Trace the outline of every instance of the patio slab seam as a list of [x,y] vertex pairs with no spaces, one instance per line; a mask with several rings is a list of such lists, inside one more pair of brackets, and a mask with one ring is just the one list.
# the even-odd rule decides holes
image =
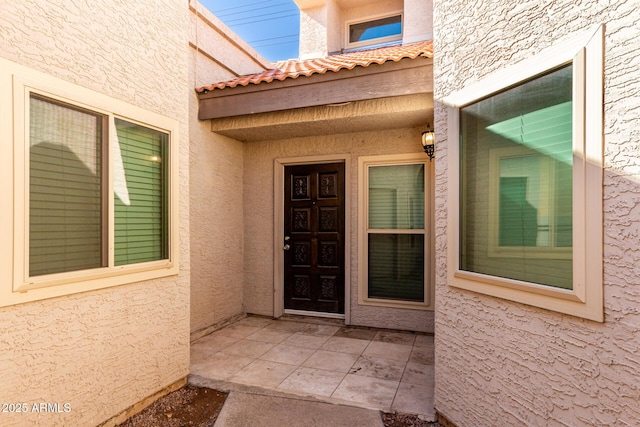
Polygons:
[[199,339],[192,344],[192,363],[189,383],[214,387],[222,391],[236,391],[295,398],[386,411],[396,410],[435,419],[433,404],[433,360],[433,337],[409,332],[348,327],[313,322],[281,320],[247,317],[235,323]]

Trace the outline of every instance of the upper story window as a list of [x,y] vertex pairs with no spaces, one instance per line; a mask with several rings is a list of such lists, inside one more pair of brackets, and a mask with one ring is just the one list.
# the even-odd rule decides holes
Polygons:
[[374,45],[402,40],[402,14],[398,13],[388,16],[381,16],[374,19],[369,19],[365,21],[353,21],[347,23],[347,47],[351,48]]

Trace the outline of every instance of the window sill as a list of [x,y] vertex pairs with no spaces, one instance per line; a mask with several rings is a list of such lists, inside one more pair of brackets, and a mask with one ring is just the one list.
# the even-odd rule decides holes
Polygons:
[[179,267],[174,263],[165,263],[163,267],[159,267],[157,263],[147,263],[149,264],[133,267],[123,268],[119,271],[113,271],[88,272],[82,276],[77,273],[68,273],[64,279],[58,275],[54,280],[49,279],[31,283],[22,283],[12,291],[7,288],[0,290],[0,307],[9,306],[41,300],[108,288],[123,285],[166,277],[179,275]]
[[570,289],[556,288],[544,285],[540,285],[523,281],[498,277],[477,273],[458,270],[453,274],[454,280],[450,281],[451,286],[478,291],[481,286],[484,290],[487,286],[495,287],[496,296],[500,296],[500,290],[505,289],[515,290],[530,293],[538,294],[570,301],[584,302],[584,296],[579,295],[576,291]]

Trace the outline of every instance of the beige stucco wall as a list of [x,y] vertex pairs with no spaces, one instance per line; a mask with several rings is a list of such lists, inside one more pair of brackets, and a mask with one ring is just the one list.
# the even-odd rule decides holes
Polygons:
[[274,159],[316,156],[335,154],[349,154],[351,161],[351,182],[347,183],[351,193],[351,210],[347,214],[351,221],[351,234],[347,240],[347,246],[351,245],[351,274],[350,278],[351,296],[350,306],[351,314],[351,324],[355,325],[412,330],[433,331],[433,312],[429,311],[359,306],[357,296],[358,263],[357,180],[357,161],[359,156],[421,152],[419,129],[408,128],[375,132],[366,132],[330,135],[282,140],[245,143],[244,156],[244,216],[245,220],[244,245],[245,279],[244,288],[246,312],[270,316],[274,311],[273,253],[274,215]]
[[405,11],[403,25],[404,23],[403,34],[403,43],[410,43],[418,41],[433,40],[433,0],[404,0],[404,7]]
[[191,330],[194,338],[211,327],[243,313],[243,147],[241,142],[211,132],[211,122],[198,120],[198,98],[193,88],[232,79],[239,75],[262,71],[271,65],[201,5],[192,0],[190,4],[191,11],[189,116],[190,124],[190,197],[191,273]]
[[332,0],[327,3],[327,54],[331,54],[340,51],[343,45],[344,32],[341,27],[341,22],[342,10],[338,4]]
[[322,57],[345,48],[347,44],[346,27],[348,22],[371,19],[378,16],[391,14],[397,12],[403,12],[403,44],[432,39],[432,0],[387,0],[372,2],[357,0],[324,0],[314,1],[296,0],[297,5],[300,9],[300,34],[299,57],[303,59]]
[[[638,125],[640,117],[640,78],[638,2],[621,0],[609,2],[577,2],[564,0],[542,3],[535,1],[474,3],[473,7],[453,0],[434,1],[435,55],[434,63],[438,160],[436,164],[436,266],[436,408],[459,426],[619,426],[640,425],[640,388],[638,384],[640,336],[640,292],[638,286],[640,250],[640,147]],[[564,37],[579,33],[599,23],[606,23],[604,124],[605,144],[604,201],[604,268],[605,322],[601,324],[451,288],[446,285],[447,195],[446,169],[447,153],[446,109],[436,101],[510,62],[527,58]]]
[[[172,118],[179,122],[180,160],[180,275],[159,280],[130,284],[89,292],[0,308],[0,402],[9,403],[69,403],[72,411],[65,413],[0,414],[0,423],[4,426],[45,425],[96,425],[187,375],[189,366],[189,200],[188,99],[185,95],[188,85],[188,10],[183,0],[166,0],[162,2],[43,2],[35,0],[10,1],[2,0],[0,4],[0,56],[10,60]],[[11,254],[11,239],[5,235],[0,238],[3,256],[0,262],[0,286],[11,286]],[[11,180],[0,183],[4,196],[12,192]],[[11,141],[2,141],[2,153],[11,153]],[[11,168],[11,155],[3,157],[2,169]],[[12,210],[12,203],[2,203],[0,209]],[[11,217],[9,212],[2,212],[2,218]]]
[[241,142],[212,133],[209,122],[199,122],[197,118],[198,104],[196,95],[191,93],[190,118],[191,122],[190,147],[191,199],[190,210],[191,250],[191,332],[195,333],[220,323],[236,315],[243,313],[243,198],[243,148]]
[[327,55],[329,51],[328,42],[328,13],[326,5],[300,10],[299,59],[305,59],[322,57]]
[[242,194],[243,148],[241,142],[211,133],[209,122],[197,122],[197,99],[192,99],[190,108],[192,121],[190,150],[191,190],[190,226],[191,234],[191,332],[194,333],[215,325],[243,312],[243,217]]
[[272,65],[220,20],[201,4],[195,0],[189,0],[189,44],[193,50],[198,52],[198,56],[194,60],[194,69],[190,76],[197,82],[197,86],[207,85],[242,75],[261,72]]
[[191,122],[190,145],[190,193],[191,197],[190,210],[191,252],[191,298],[190,331],[194,333],[215,325],[243,312],[243,267],[242,263],[243,251],[243,217],[242,194],[243,148],[241,142],[212,133],[209,122],[197,121],[198,101],[195,93],[190,93],[190,118]]

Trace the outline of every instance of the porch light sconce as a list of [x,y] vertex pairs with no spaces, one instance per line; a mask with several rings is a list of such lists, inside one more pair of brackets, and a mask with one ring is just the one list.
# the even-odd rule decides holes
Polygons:
[[422,132],[421,136],[421,140],[424,151],[427,155],[429,157],[430,161],[434,159],[435,153],[435,134],[428,123],[426,130]]

